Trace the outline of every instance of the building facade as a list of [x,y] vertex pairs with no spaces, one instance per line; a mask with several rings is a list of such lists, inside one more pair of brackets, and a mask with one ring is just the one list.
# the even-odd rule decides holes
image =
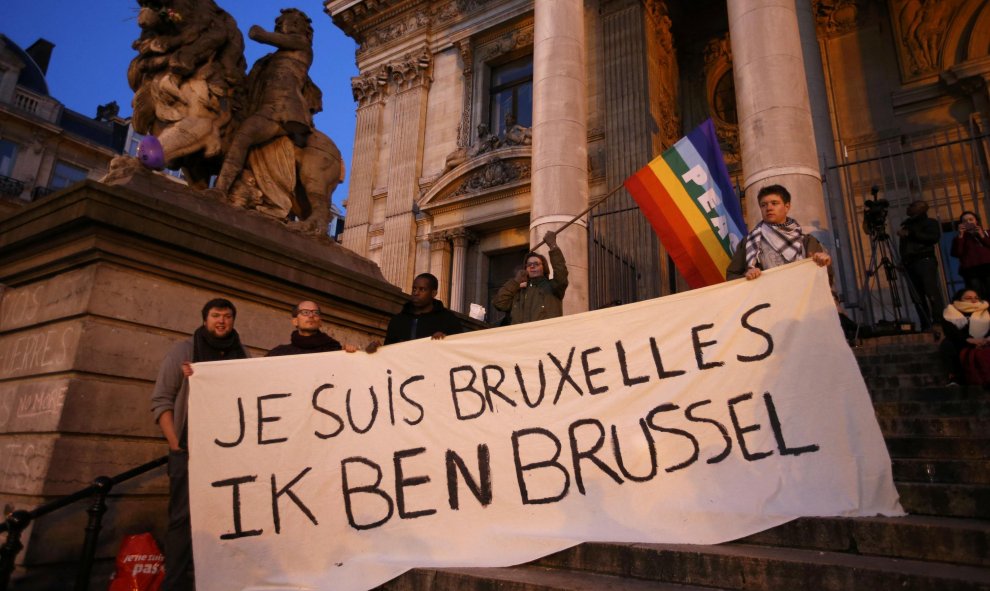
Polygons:
[[113,104],[101,107],[97,118],[91,118],[67,108],[49,93],[45,76],[54,45],[42,38],[25,50],[0,33],[0,212],[15,210],[27,203],[86,178],[99,179],[105,176],[110,159],[123,152],[130,142],[128,123],[118,118]]
[[[658,296],[684,288],[657,238],[620,184],[697,124],[712,117],[749,220],[759,219],[753,196],[762,186],[780,182],[795,195],[791,214],[836,252],[839,293],[845,302],[875,320],[885,312],[873,300],[890,285],[873,285],[876,246],[861,227],[863,204],[875,184],[890,204],[888,222],[894,235],[908,202],[925,198],[948,230],[964,208],[986,213],[990,59],[990,5],[980,0],[739,0],[725,1],[630,0],[331,0],[324,5],[333,22],[356,40],[359,76],[353,79],[357,124],[343,245],[379,263],[387,280],[406,290],[417,273],[430,271],[440,279],[442,299],[454,310],[465,311],[472,302],[488,306],[488,321],[500,320],[489,299],[546,231],[584,214],[559,237],[572,277],[564,313]],[[942,260],[947,289],[957,280],[951,260]]]

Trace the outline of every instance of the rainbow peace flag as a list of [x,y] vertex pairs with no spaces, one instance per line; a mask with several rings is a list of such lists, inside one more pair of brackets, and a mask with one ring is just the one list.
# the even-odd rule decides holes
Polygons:
[[746,230],[739,203],[727,172],[713,124],[710,118],[625,181],[624,185],[649,221],[680,272],[692,289],[722,282],[733,251],[746,234]]

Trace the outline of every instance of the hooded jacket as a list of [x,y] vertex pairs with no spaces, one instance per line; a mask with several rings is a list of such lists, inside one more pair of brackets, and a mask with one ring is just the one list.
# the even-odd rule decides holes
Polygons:
[[[492,302],[497,309],[509,312],[512,325],[562,316],[562,301],[568,285],[568,272],[563,254],[559,248],[549,250],[550,263],[553,270],[553,279],[547,277],[546,263],[544,266],[545,275],[529,279],[523,288],[513,276],[499,290]],[[535,253],[528,253],[526,259],[532,257]]]

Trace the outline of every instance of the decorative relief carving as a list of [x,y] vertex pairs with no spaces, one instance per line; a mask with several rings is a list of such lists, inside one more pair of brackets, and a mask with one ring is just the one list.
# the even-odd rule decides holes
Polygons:
[[730,39],[727,32],[723,37],[710,40],[704,50],[706,89],[706,98],[727,165],[731,168],[741,164],[741,149],[738,125],[735,114],[735,93],[732,84],[732,60]]
[[372,71],[351,79],[352,89],[352,93],[355,101],[362,107],[384,98],[387,91],[388,71],[387,66],[383,65]]
[[470,142],[469,134],[471,111],[473,104],[474,83],[473,50],[469,38],[458,42],[457,47],[461,58],[464,89],[463,93],[461,118],[459,124],[457,145],[459,150],[465,148]]
[[840,35],[852,31],[860,25],[860,14],[857,0],[813,0],[812,9],[816,19],[819,32],[828,35]]
[[465,247],[478,241],[478,236],[465,227],[459,227],[449,231],[448,234],[455,247]]
[[431,81],[432,55],[428,47],[424,46],[421,50],[408,54],[401,59],[388,65],[389,78],[396,86],[398,91],[406,90],[417,86],[428,85]]
[[647,8],[651,10],[650,15],[656,25],[655,34],[660,47],[659,56],[659,70],[661,74],[659,78],[659,112],[666,115],[657,122],[660,129],[660,139],[663,146],[667,147],[673,145],[681,135],[681,126],[679,118],[678,99],[679,94],[678,87],[679,75],[673,36],[671,19],[667,16],[665,2],[651,2]]
[[436,251],[450,250],[449,239],[450,239],[449,232],[445,230],[431,231],[428,238],[429,239],[431,250]]
[[729,64],[731,68],[731,48],[729,35],[727,32],[723,37],[710,40],[707,44],[704,50],[704,59],[706,71],[716,68],[723,64]]
[[[669,31],[671,24],[671,20],[669,16],[669,10],[665,0],[646,0],[644,7],[646,14],[654,23],[658,29],[665,29]],[[672,43],[670,47],[662,47],[666,50],[673,50]],[[662,43],[665,40],[661,39]]]
[[359,55],[402,37],[408,36],[420,29],[427,27],[432,21],[430,14],[422,9],[411,14],[407,14],[377,27],[365,34],[358,50]]
[[534,38],[534,30],[531,26],[521,30],[513,30],[508,32],[497,39],[484,45],[480,53],[481,60],[487,62],[516,49],[531,46]]
[[963,0],[891,0],[891,13],[900,43],[898,49],[901,55],[901,64],[907,77],[912,79],[936,73],[941,69],[943,43],[953,14]]
[[459,188],[452,193],[451,197],[459,196],[477,192],[510,183],[519,180],[529,178],[531,173],[531,166],[528,162],[518,161],[506,161],[494,155],[483,167],[475,171],[463,182]]

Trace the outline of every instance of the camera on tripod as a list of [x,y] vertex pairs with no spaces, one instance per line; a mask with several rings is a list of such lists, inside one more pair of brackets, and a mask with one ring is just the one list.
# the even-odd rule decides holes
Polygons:
[[863,219],[863,230],[874,239],[886,237],[886,223],[889,210],[889,202],[885,199],[876,199],[879,192],[879,187],[875,185],[871,189],[871,194],[873,199],[864,201]]

